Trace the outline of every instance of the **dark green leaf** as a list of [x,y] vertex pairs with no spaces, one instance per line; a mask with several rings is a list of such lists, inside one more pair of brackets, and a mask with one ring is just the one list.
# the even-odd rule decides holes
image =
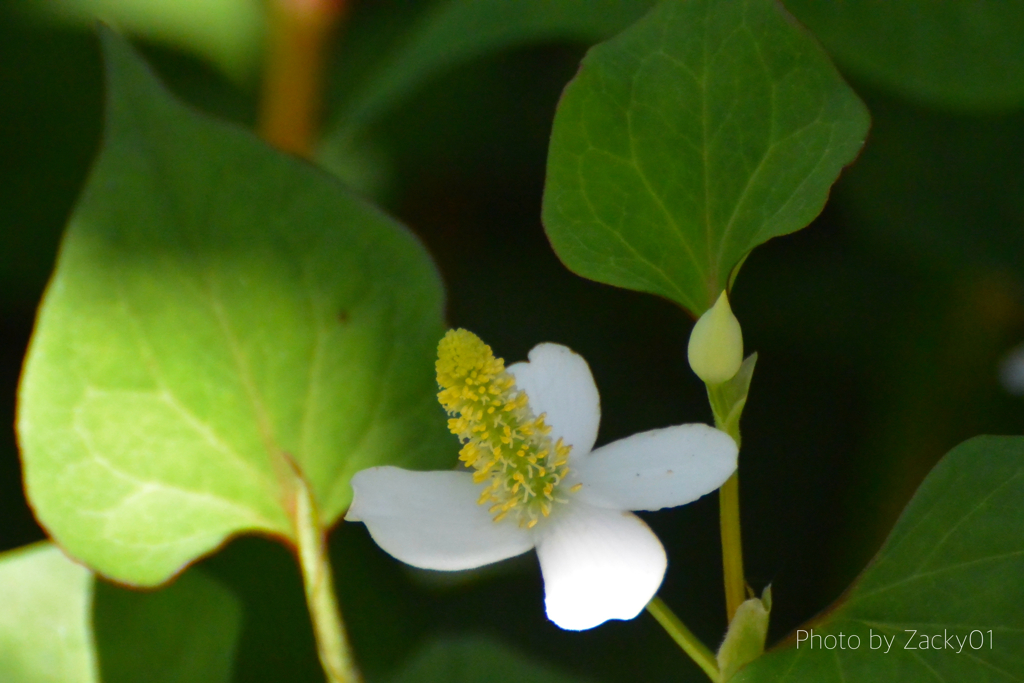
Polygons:
[[384,462],[429,467],[448,455],[433,375],[434,350],[441,333],[442,287],[424,248],[406,229],[350,195],[327,175],[300,161],[271,150],[245,132],[201,117],[172,100],[122,40],[105,31],[103,38],[109,79],[106,131],[102,151],[69,225],[54,276],[40,311],[21,384],[18,426],[29,497],[42,524],[67,551],[112,579],[144,585],[158,584],[235,533],[255,531],[291,538],[292,460],[311,486],[326,524],[335,521],[350,501],[349,477],[357,470]]
[[425,646],[389,683],[520,683],[526,681],[533,683],[568,683],[577,680],[530,661],[521,655],[501,644],[482,637],[461,637],[436,640]]
[[341,129],[361,128],[410,95],[430,78],[456,65],[495,51],[525,44],[557,40],[598,41],[624,28],[651,6],[652,0],[493,0],[447,0],[436,5],[413,26],[405,43],[380,65],[363,88],[354,94],[342,109],[340,116]]
[[94,600],[93,623],[102,683],[209,683],[231,680],[234,656],[241,620],[241,611],[236,598],[196,568],[185,573],[169,587],[155,592],[139,592],[123,589],[104,582],[97,582]]
[[403,104],[434,78],[459,65],[498,51],[548,41],[576,41],[591,44],[622,30],[649,8],[653,0],[451,0],[444,0],[428,10],[416,21],[393,51],[368,70],[361,83],[338,107],[335,124],[325,137],[318,152],[318,160],[352,186],[370,194],[380,189],[386,171],[386,159],[366,133],[368,127]]
[[855,225],[871,234],[873,247],[895,251],[898,258],[910,258],[955,269],[1006,270],[1020,277],[1024,274],[1024,230],[1020,229],[1024,210],[1024,117],[1022,113],[982,116],[963,116],[929,110],[889,97],[874,95],[867,98],[874,120],[871,137],[856,165],[850,169],[837,189],[836,202]]
[[845,0],[841,2],[823,2],[819,0],[785,0],[786,6],[811,29],[840,64],[851,72],[887,88],[922,101],[954,108],[1014,108],[1024,102],[1024,4],[1014,0],[902,0],[898,2],[874,2],[870,0]]
[[[978,683],[1024,680],[1024,536],[1024,437],[977,437],[951,450],[924,481],[875,559],[837,607],[799,632],[781,648],[754,662],[733,679],[737,683],[805,681],[950,681]],[[822,639],[811,641],[811,630]],[[847,647],[838,646],[840,633]],[[860,646],[851,648],[851,635]]]
[[710,0],[666,0],[623,34],[591,49],[558,107],[551,142],[542,216],[549,238],[564,263],[580,275],[606,283],[666,296],[698,315],[710,307],[730,281],[730,274],[750,250],[769,239],[804,228],[820,211],[841,168],[852,160],[863,143],[869,121],[865,107],[839,76],[815,41],[769,0],[714,2]]

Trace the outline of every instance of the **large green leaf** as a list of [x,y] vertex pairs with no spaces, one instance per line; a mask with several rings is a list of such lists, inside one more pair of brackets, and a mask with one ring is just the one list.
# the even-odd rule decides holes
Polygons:
[[771,0],[665,0],[629,30],[589,51],[576,78],[569,84],[556,113],[549,154],[543,213],[545,228],[556,252],[568,267],[586,278],[668,297],[698,315],[711,306],[746,253],[768,239],[804,228],[820,211],[842,166],[850,162],[863,144],[869,121],[865,107],[839,76],[813,38],[801,29]]
[[6,683],[145,683],[164,681],[179,683],[225,683],[231,679],[234,648],[241,622],[238,601],[218,583],[197,570],[187,572],[170,587],[153,593],[135,592],[97,581],[89,570],[71,561],[51,543],[41,543],[0,554],[0,679]]
[[[879,554],[837,607],[795,634],[784,646],[749,665],[734,678],[735,683],[828,681],[951,681],[977,683],[1024,680],[1024,445],[1024,437],[977,437],[953,449],[931,472],[905,510]],[[928,648],[923,650],[921,636],[928,636]],[[860,647],[851,647],[850,636],[855,636]],[[821,640],[810,641],[810,628]],[[839,648],[840,633],[848,647]]]
[[145,585],[158,584],[235,533],[257,531],[291,539],[295,468],[309,482],[325,524],[335,521],[350,501],[349,477],[357,470],[384,462],[427,467],[448,456],[433,376],[434,349],[441,334],[442,287],[423,246],[401,226],[355,198],[325,174],[303,162],[271,150],[244,131],[206,119],[173,101],[123,41],[106,31],[103,37],[109,80],[106,131],[102,151],[66,232],[56,270],[41,308],[21,384],[18,424],[28,495],[41,523],[69,553],[116,580]]
[[841,2],[823,2],[819,0],[785,0],[786,6],[813,31],[840,64],[859,76],[918,100],[953,108],[995,108],[1018,107],[1024,102],[1024,5],[1018,0],[902,0],[898,2],[878,2],[870,0],[845,0]]

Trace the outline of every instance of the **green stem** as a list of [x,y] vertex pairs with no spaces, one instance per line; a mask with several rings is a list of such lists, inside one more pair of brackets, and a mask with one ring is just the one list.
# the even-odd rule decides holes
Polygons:
[[647,610],[657,621],[687,655],[706,673],[713,682],[718,683],[720,679],[720,675],[716,659],[712,653],[658,597],[654,597],[647,605]]
[[[719,489],[720,523],[727,616],[730,623],[746,596],[746,583],[744,575],[738,475],[738,470]],[[722,385],[708,385],[708,395],[717,428],[730,435],[739,449],[741,442],[739,423],[741,414],[746,401],[746,391],[739,400],[729,394],[729,387]]]
[[325,540],[325,532],[321,526],[311,492],[301,476],[296,476],[295,516],[297,536],[297,550],[307,602],[312,621],[319,657],[329,683],[360,683],[361,677],[355,666],[345,632],[333,586],[333,575]]
[[739,494],[738,473],[734,473],[719,490],[720,520],[727,616],[730,623],[739,607],[745,599],[746,587],[743,564],[742,540],[741,536]]

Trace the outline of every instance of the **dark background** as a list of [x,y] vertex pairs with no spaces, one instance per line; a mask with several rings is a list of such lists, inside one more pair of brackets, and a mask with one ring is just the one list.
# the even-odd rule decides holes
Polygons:
[[[741,490],[747,576],[754,589],[773,584],[772,642],[833,602],[871,558],[921,479],[947,450],[972,434],[1021,432],[1022,400],[999,387],[998,362],[1024,335],[1024,116],[1019,112],[970,114],[939,111],[852,79],[874,116],[872,133],[860,160],[841,177],[823,214],[807,230],[768,243],[749,256],[731,297],[750,351],[760,355],[743,423]],[[541,340],[564,343],[587,357],[602,395],[601,444],[644,429],[711,418],[703,387],[686,365],[685,348],[692,319],[667,301],[582,280],[564,268],[550,249],[539,220],[547,140],[558,94],[574,73],[586,45],[549,43],[501,52],[438,76],[368,133],[389,172],[377,198],[427,243],[447,283],[449,324],[470,328],[512,363]],[[92,33],[26,23],[0,10],[0,416],[0,551],[42,538],[24,499],[13,429],[16,385],[36,306],[52,266],[61,232],[99,143],[102,69]],[[331,537],[338,587],[358,656],[370,676],[389,671],[430,633],[486,633],[559,668],[598,681],[629,681],[679,679],[678,666],[700,676],[648,615],[578,634],[560,631],[544,618],[540,575],[532,554],[461,579],[409,570],[379,551],[361,525],[341,525]],[[287,550],[263,539],[241,539],[202,563],[231,586],[245,602],[246,624],[239,656],[237,680],[320,680],[297,573]],[[683,508],[644,516],[665,544],[671,563],[660,595],[707,643],[716,644],[725,626],[715,496]],[[175,93],[202,109],[250,127],[255,119],[257,89],[232,83],[198,60],[165,47],[141,46]],[[411,12],[370,2],[352,16],[336,62],[359,69],[359,53],[380,31],[385,10],[398,31]],[[330,97],[342,95],[348,79],[335,74]]]

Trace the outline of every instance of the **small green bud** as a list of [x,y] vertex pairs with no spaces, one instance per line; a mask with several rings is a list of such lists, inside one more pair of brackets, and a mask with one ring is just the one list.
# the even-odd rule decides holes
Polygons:
[[706,384],[719,384],[732,378],[738,371],[743,360],[743,348],[742,331],[738,320],[732,312],[726,292],[723,291],[714,306],[704,313],[694,325],[688,344],[688,357],[691,368]]
[[720,672],[720,679],[723,683],[730,680],[739,669],[762,655],[768,629],[771,606],[771,586],[765,588],[761,598],[751,598],[742,603],[737,610],[730,624],[725,638],[716,656]]

